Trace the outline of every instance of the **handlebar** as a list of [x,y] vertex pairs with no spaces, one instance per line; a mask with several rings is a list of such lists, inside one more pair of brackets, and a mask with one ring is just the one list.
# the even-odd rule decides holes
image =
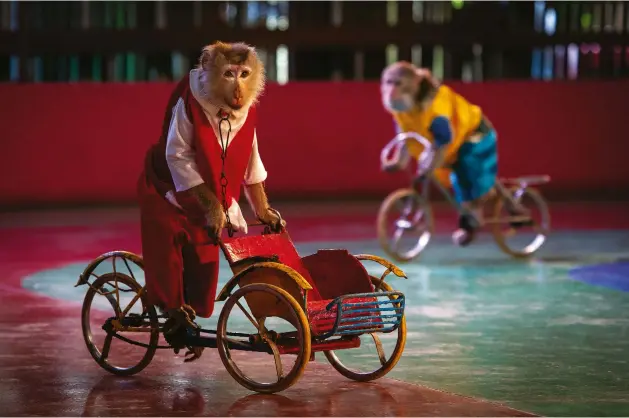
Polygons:
[[[403,132],[396,135],[382,150],[380,155],[381,169],[385,170],[389,167],[402,165],[406,165],[408,163],[402,161],[402,152],[405,148],[408,140],[412,140],[423,146],[423,150],[417,159],[418,165],[418,175],[423,167],[429,165],[430,162],[434,154],[433,144],[426,138],[415,132]],[[392,154],[390,158],[388,154]]]
[[[247,227],[271,227],[271,225],[265,223],[260,221],[255,221],[253,222],[246,222]],[[226,224],[223,228],[223,230],[227,230],[228,228],[228,226]],[[209,232],[209,227],[207,227],[206,228]]]
[[[391,165],[400,165],[399,160],[401,151],[406,145],[407,140],[413,140],[423,146],[423,149],[417,160],[418,165],[415,177],[419,180],[426,186],[431,182],[430,178],[420,179],[429,167],[435,153],[435,149],[432,143],[426,138],[415,132],[404,132],[396,135],[381,151],[381,163],[383,169]],[[432,181],[432,182],[445,198],[459,211],[466,213],[467,209],[463,207],[456,201],[445,187],[438,181]],[[424,187],[423,192],[424,199],[428,200],[429,187]],[[393,148],[393,158],[388,159],[387,156]]]
[[[247,227],[257,227],[262,226],[266,228],[263,234],[275,233],[279,233],[285,230],[285,226],[286,224],[281,215],[280,212],[273,208],[269,208],[270,211],[274,213],[278,216],[278,222],[276,227],[267,223],[260,221],[246,222]],[[206,227],[205,230],[208,236],[212,242],[218,244],[221,242],[220,233],[217,238],[209,227]],[[230,231],[229,227],[230,226],[226,225],[221,229]]]

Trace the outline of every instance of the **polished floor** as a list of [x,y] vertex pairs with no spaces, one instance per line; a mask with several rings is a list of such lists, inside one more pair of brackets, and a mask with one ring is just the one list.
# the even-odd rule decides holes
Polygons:
[[[80,328],[80,312],[84,289],[72,287],[86,262],[104,251],[121,248],[139,252],[137,213],[133,210],[36,212],[5,214],[0,220],[0,402],[5,416],[103,416],[228,415],[249,416],[507,416],[532,414],[556,416],[629,416],[629,318],[626,313],[629,300],[629,205],[613,204],[553,205],[554,234],[535,260],[524,262],[507,259],[485,235],[470,248],[454,248],[447,236],[454,222],[450,212],[438,209],[437,234],[421,259],[403,266],[410,280],[391,279],[391,284],[407,295],[408,342],[402,359],[388,377],[369,384],[354,383],[339,375],[319,357],[296,386],[279,395],[253,395],[231,380],[214,352],[208,352],[197,363],[185,364],[170,351],[159,352],[149,367],[133,378],[115,378],[98,368],[85,349]],[[383,255],[374,240],[373,219],[377,206],[365,204],[281,206],[300,253],[307,254],[319,248],[347,247],[350,251]],[[370,361],[361,350],[343,352],[343,361],[357,366]],[[228,280],[227,268],[222,269],[221,282]]]

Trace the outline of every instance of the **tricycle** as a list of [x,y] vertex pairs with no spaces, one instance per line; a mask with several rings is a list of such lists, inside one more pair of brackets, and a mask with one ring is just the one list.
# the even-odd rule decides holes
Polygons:
[[[142,256],[126,251],[114,251],[103,254],[91,262],[82,273],[76,286],[88,286],[82,309],[82,331],[88,351],[100,367],[116,375],[132,375],[141,371],[150,363],[158,349],[174,349],[200,347],[216,348],[224,367],[235,380],[249,390],[262,393],[273,393],[285,390],[297,382],[316,352],[322,352],[330,364],[345,377],[358,381],[369,381],[382,377],[392,370],[402,355],[406,341],[405,298],[403,293],[393,290],[385,280],[390,273],[401,278],[406,278],[405,273],[387,260],[371,255],[352,255],[343,249],[321,250],[304,258],[298,254],[285,227],[274,229],[258,223],[249,226],[264,226],[262,234],[225,238],[217,241],[234,275],[217,295],[216,300],[224,303],[215,329],[205,329],[198,325],[187,328],[180,341],[173,341],[173,337],[164,334],[165,315],[146,302],[147,291],[131,268],[143,269]],[[362,336],[369,336],[376,348],[375,367],[367,372],[358,372],[343,363],[337,354],[341,350],[359,348]],[[274,359],[273,379],[262,381],[245,373],[236,363],[235,351],[264,353]],[[142,355],[128,365],[118,365],[109,356],[113,339],[141,347]],[[255,329],[251,333],[228,329],[228,321],[240,310]],[[103,315],[93,303],[95,296],[104,296],[114,313],[110,316]],[[385,356],[380,336],[387,334],[396,340],[391,356]],[[377,262],[385,269],[380,278],[369,274],[363,262]],[[106,334],[102,344],[95,342],[94,333],[100,327]],[[287,368],[282,364],[282,355],[289,355],[296,360]],[[282,321],[289,329],[273,330],[273,326]],[[132,296],[128,303],[121,303],[121,296],[125,293]],[[145,342],[134,339],[132,335],[145,335]],[[107,272],[96,275],[97,268]],[[166,343],[160,343],[160,335],[164,336]]]

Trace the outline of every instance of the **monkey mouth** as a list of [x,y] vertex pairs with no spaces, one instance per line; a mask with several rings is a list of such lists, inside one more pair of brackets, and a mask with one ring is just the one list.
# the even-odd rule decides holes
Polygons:
[[235,110],[239,110],[244,106],[244,102],[242,98],[238,97],[237,98],[235,97],[228,101],[227,104],[231,109]]

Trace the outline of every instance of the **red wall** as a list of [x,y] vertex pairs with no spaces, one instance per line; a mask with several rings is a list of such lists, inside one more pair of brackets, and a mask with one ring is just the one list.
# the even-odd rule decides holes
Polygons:
[[[64,84],[0,85],[1,158],[0,171],[0,205],[92,202],[133,201],[136,181],[146,148],[157,139],[164,109],[172,84]],[[547,189],[550,193],[607,190],[617,193],[629,191],[629,113],[625,109],[629,81],[568,83],[498,82],[479,84],[451,84],[454,88],[484,109],[499,132],[499,170],[502,177],[544,173],[552,176],[552,183]],[[295,196],[326,197],[340,195],[383,195],[404,182],[401,178],[379,172],[379,150],[393,135],[392,122],[380,106],[377,83],[322,83],[294,83],[284,86],[270,85],[261,101],[258,130],[261,153],[269,174],[268,187],[274,198]]]

